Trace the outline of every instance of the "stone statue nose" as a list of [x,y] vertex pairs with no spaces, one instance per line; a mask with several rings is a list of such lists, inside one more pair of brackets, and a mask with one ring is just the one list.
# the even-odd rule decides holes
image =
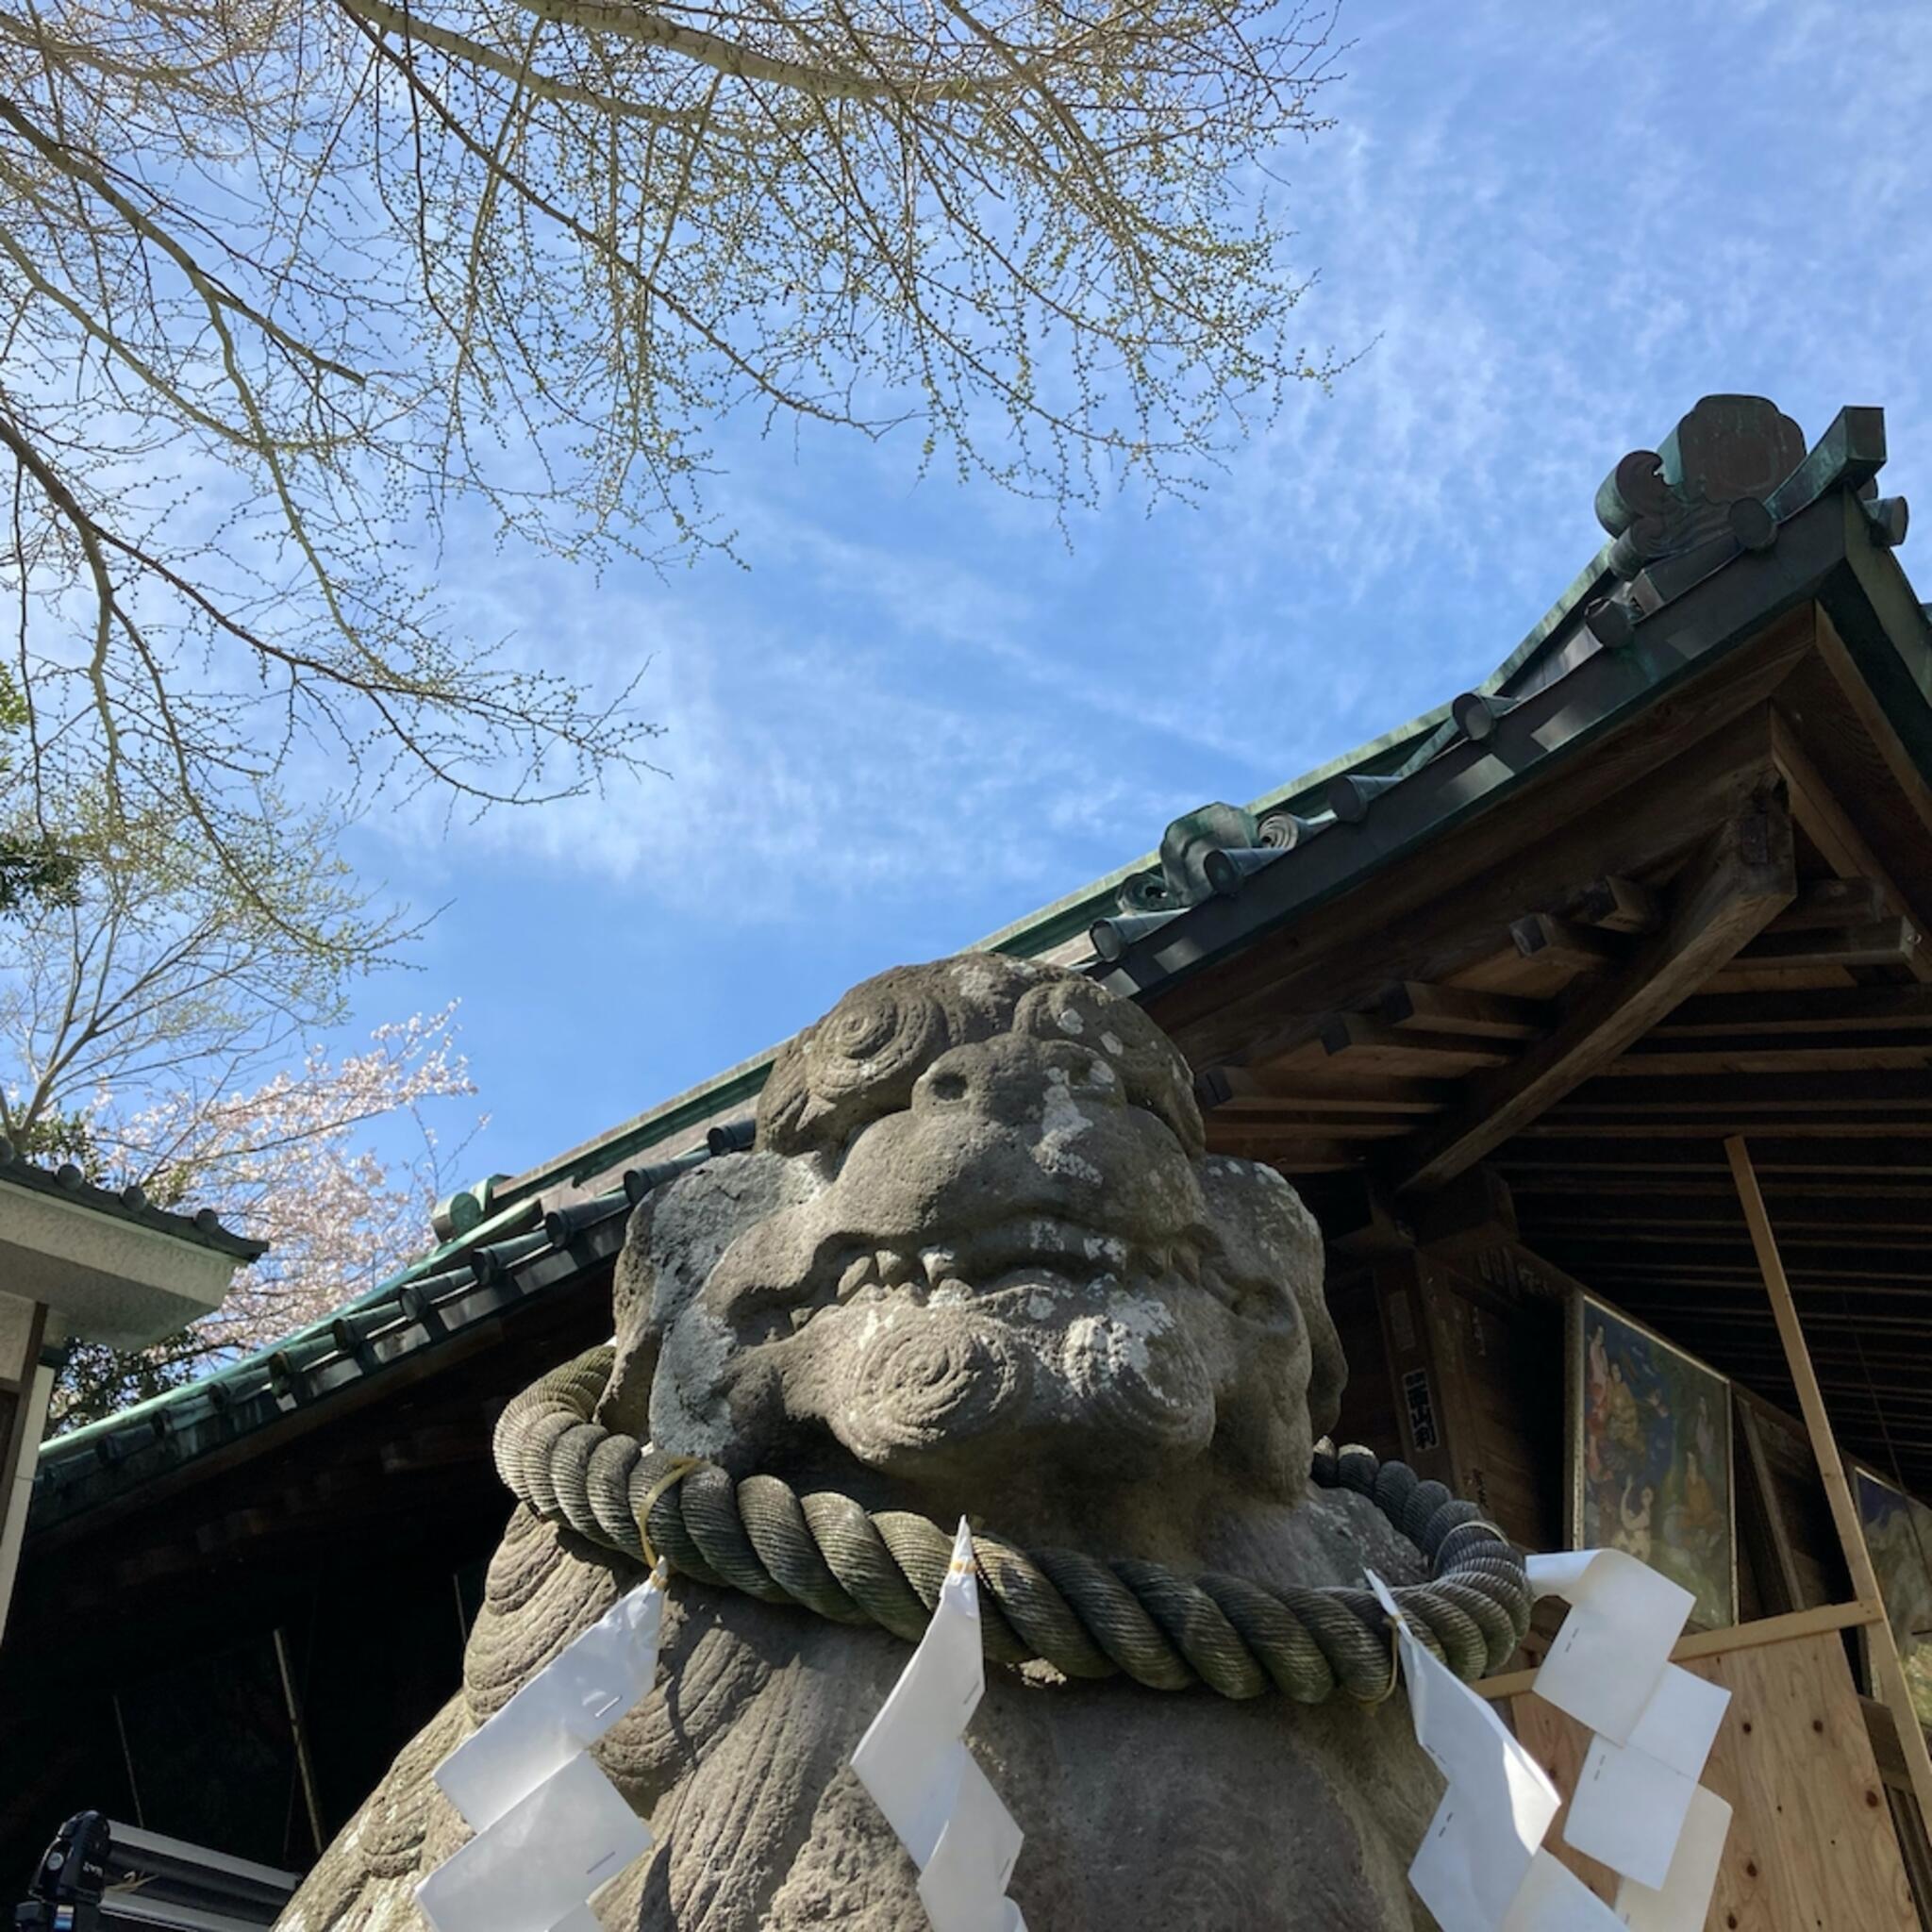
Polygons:
[[937,1115],[954,1108],[1009,1124],[1051,1127],[1055,1115],[1074,1108],[1086,1113],[1122,1106],[1125,1098],[1118,1073],[1106,1058],[1076,1041],[1009,1037],[951,1048],[928,1068],[914,1090],[913,1110]]

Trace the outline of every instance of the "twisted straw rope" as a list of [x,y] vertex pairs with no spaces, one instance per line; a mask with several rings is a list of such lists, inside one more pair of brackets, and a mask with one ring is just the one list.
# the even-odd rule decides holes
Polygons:
[[[495,1463],[508,1487],[540,1515],[636,1558],[649,1546],[695,1581],[810,1609],[836,1623],[878,1625],[911,1642],[923,1637],[950,1561],[953,1537],[928,1519],[899,1511],[871,1512],[837,1491],[798,1494],[777,1478],[758,1474],[737,1482],[720,1466],[670,1457],[591,1421],[615,1356],[606,1344],[548,1374],[507,1407],[494,1432]],[[1025,1552],[993,1535],[974,1536],[986,1655],[1011,1665],[1042,1658],[1069,1677],[1098,1678],[1121,1673],[1154,1690],[1180,1690],[1200,1682],[1227,1698],[1256,1697],[1271,1687],[1304,1704],[1340,1694],[1365,1705],[1382,1701],[1393,1687],[1389,1618],[1368,1591],[1341,1588],[1268,1588],[1215,1572],[1186,1578],[1155,1562],[1095,1558],[1061,1548]],[[1467,1502],[1360,1447],[1318,1451],[1311,1474],[1321,1487],[1351,1489],[1370,1498],[1431,1563],[1432,1580],[1393,1593],[1418,1637],[1467,1682],[1501,1668],[1526,1631],[1532,1600],[1522,1555]]]

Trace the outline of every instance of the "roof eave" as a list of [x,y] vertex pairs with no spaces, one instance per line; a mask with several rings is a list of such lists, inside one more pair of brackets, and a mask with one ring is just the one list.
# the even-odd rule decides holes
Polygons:
[[[1502,715],[1490,740],[1451,743],[1381,798],[1361,824],[1335,825],[1251,875],[1237,897],[1210,899],[1184,911],[1096,975],[1109,991],[1139,999],[1172,987],[1362,884],[1403,857],[1504,805],[1674,689],[1707,671],[1786,612],[1838,587],[1853,552],[1875,551],[1857,502],[1847,490],[1833,490],[1790,518],[1771,551],[1742,554],[1637,626],[1624,648],[1598,648]],[[1891,602],[1910,603],[1909,590],[1893,562]],[[1891,680],[1902,691],[1913,682],[1903,669]]]

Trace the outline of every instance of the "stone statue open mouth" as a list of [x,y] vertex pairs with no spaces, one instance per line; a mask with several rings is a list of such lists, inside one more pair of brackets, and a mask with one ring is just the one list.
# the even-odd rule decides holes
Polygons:
[[1212,1234],[1200,1229],[1152,1241],[1130,1241],[1067,1219],[1025,1216],[936,1245],[871,1245],[855,1237],[826,1242],[804,1285],[781,1296],[790,1330],[795,1333],[824,1309],[891,1302],[918,1307],[977,1307],[1010,1320],[1053,1321],[1108,1295],[1202,1289],[1231,1312],[1249,1322],[1291,1321],[1292,1295],[1274,1277],[1240,1278],[1227,1265]]

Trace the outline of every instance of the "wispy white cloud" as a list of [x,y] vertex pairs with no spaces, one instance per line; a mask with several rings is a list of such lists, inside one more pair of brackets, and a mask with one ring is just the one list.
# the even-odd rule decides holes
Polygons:
[[474,901],[509,881],[560,870],[604,894],[611,918],[670,917],[694,944],[750,917],[801,927],[832,904],[877,921],[965,935],[999,924],[1150,846],[1172,815],[1209,796],[1246,797],[1445,698],[1501,660],[1597,545],[1593,486],[1626,448],[1654,443],[1702,391],[1735,389],[1772,394],[1815,437],[1843,402],[1885,403],[1906,490],[1932,456],[1932,325],[1923,318],[1932,249],[1913,138],[1932,101],[1932,44],[1918,0],[1640,0],[1539,9],[1487,0],[1454,8],[1355,1],[1337,129],[1284,158],[1299,259],[1323,278],[1287,325],[1295,339],[1364,353],[1329,395],[1293,394],[1274,429],[1241,448],[1200,508],[1119,502],[1074,523],[1072,551],[1038,508],[935,478],[913,483],[908,447],[842,445],[810,433],[779,447],[721,430],[719,509],[750,570],[713,563],[668,581],[615,573],[600,587],[477,554],[456,558],[466,606],[550,661],[616,672],[654,653],[641,707],[671,728],[644,749],[675,776],[459,831],[444,858]]

